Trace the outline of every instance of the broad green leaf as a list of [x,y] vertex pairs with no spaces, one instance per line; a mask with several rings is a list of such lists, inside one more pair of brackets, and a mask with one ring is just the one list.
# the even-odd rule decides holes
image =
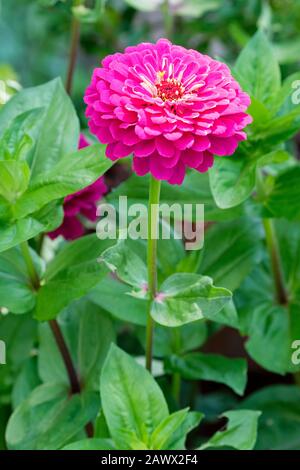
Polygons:
[[158,425],[169,415],[167,405],[163,394],[150,373],[141,366],[133,359],[114,345],[112,345],[102,370],[100,385],[101,400],[103,409],[112,438],[120,449],[136,449],[136,443],[143,443],[146,449],[150,442],[150,437]]
[[261,231],[261,226],[252,219],[244,218],[229,222],[224,222],[216,224],[208,229],[205,234],[205,243],[200,265],[198,272],[203,273],[213,278],[215,283],[219,284],[231,290],[235,290],[252,270],[259,261],[261,257],[261,251],[262,247],[261,240],[262,236]]
[[274,185],[264,201],[264,206],[269,214],[278,218],[283,217],[292,220],[299,220],[300,216],[300,187],[299,183],[300,179],[300,166],[293,166],[282,173],[281,173],[275,178]]
[[237,394],[242,395],[245,389],[247,378],[247,365],[246,360],[229,358],[220,355],[199,353],[190,353],[180,357],[173,355],[166,362],[167,370],[179,373],[184,378],[188,380],[207,380],[225,384],[234,390]]
[[23,161],[7,160],[9,161],[0,161],[0,172],[1,176],[0,183],[0,196],[4,197],[8,201],[13,205],[19,199],[26,190],[28,188],[30,176],[30,171],[27,163]]
[[86,450],[90,451],[92,450],[96,451],[103,450],[116,450],[116,449],[113,443],[110,439],[102,439],[93,438],[89,439],[85,439],[78,441],[72,443],[64,447],[62,450],[66,451],[71,450],[69,451],[80,450]]
[[[13,313],[24,313],[28,312],[34,308],[36,299],[36,294],[31,286],[27,267],[20,249],[16,247],[0,254],[0,306],[5,307]],[[33,250],[30,250],[37,271],[41,274],[42,270],[41,262]]]
[[212,279],[208,277],[195,274],[178,273],[171,276],[163,283],[156,298],[152,303],[151,314],[155,321],[163,326],[175,327],[204,318],[213,320],[217,314],[231,298],[232,294],[229,290],[213,286]]
[[20,405],[35,388],[41,384],[40,378],[38,374],[37,357],[33,356],[28,358],[23,364],[19,373],[16,377],[13,387],[12,394],[12,403],[13,409]]
[[[99,307],[84,299],[74,303],[60,314],[58,318],[58,322],[73,359],[74,364],[80,375],[80,379],[85,390],[97,391],[99,388],[99,375],[105,358],[110,345],[115,339],[115,334],[112,323],[109,317],[105,315]],[[43,323],[39,325],[39,335],[40,343],[38,360],[39,374],[43,382],[54,382],[63,383],[67,386],[69,382],[65,367],[48,323]]]
[[22,90],[9,101],[0,111],[0,134],[4,132],[5,130],[16,117],[25,112],[38,108],[44,108],[43,113],[39,120],[38,125],[31,129],[29,134],[35,143],[26,159],[31,169],[31,178],[50,170],[58,163],[62,156],[68,154],[77,149],[79,134],[79,122],[74,108],[70,99],[65,91],[62,83],[60,79],[55,79],[45,84],[35,87]]
[[262,411],[262,415],[259,420],[257,441],[255,449],[260,450],[300,450],[300,437],[299,433],[300,419],[300,391],[299,387],[291,385],[273,385],[260,390],[256,392],[242,402],[239,406],[242,408],[254,408]]
[[147,319],[147,311],[148,301],[143,299],[137,298],[128,294],[128,286],[111,277],[108,276],[95,286],[87,296],[96,304],[100,306],[115,317],[127,323],[131,323],[145,326]]
[[6,348],[6,364],[0,364],[0,403],[11,403],[11,391],[16,379],[23,365],[30,356],[32,350],[36,340],[36,322],[33,321],[30,315],[15,315],[11,314],[5,315],[0,314],[0,339],[5,342]]
[[245,281],[238,293],[237,300],[242,335],[247,335],[246,349],[253,359],[268,370],[281,374],[298,371],[300,366],[292,363],[292,356],[293,352],[292,345],[294,341],[299,339],[300,335],[299,307],[300,303],[300,279],[299,258],[300,248],[299,223],[286,221],[282,219],[275,224],[281,256],[284,279],[290,303],[286,306],[276,304],[276,294],[270,261],[267,257],[267,265],[263,264]]
[[[37,320],[44,321],[54,318],[66,307],[73,301],[87,294],[106,274],[107,270],[103,263],[99,263],[98,258],[105,248],[109,247],[110,241],[108,240],[99,241],[96,235],[92,234],[81,238],[65,246],[47,267],[41,287],[38,292],[34,315]],[[56,295],[59,291],[60,295]]]
[[230,447],[239,450],[252,450],[255,444],[257,437],[257,430],[258,420],[261,414],[261,411],[247,410],[242,410],[226,411],[222,416],[229,419],[226,430],[217,432],[208,442],[201,446],[199,450],[203,450],[207,448],[226,447]]
[[[246,344],[246,349],[252,358],[266,369],[279,374],[284,374],[288,372],[300,371],[300,365],[292,364],[292,356],[293,352],[292,345],[300,336],[299,307],[300,303],[291,303],[288,308],[270,303],[266,302],[246,311],[241,311],[242,321],[248,324],[244,331],[248,337]],[[268,348],[265,347],[268,343]]]
[[55,166],[31,179],[30,184],[27,190],[17,202],[14,207],[14,216],[18,218],[22,218],[28,214],[35,212],[53,200],[59,199],[88,186],[96,180],[107,170],[112,166],[110,160],[105,157],[104,153],[105,147],[100,144],[95,144],[73,153],[65,155]]
[[[63,213],[62,208],[55,203],[50,203],[37,212],[24,218],[18,220],[11,224],[0,220],[0,252],[6,251],[15,246],[38,235],[42,232],[49,232],[57,228],[61,224],[63,217]],[[1,200],[0,202],[0,211],[1,209]]]
[[65,386],[53,383],[39,385],[16,409],[11,416],[6,431],[6,439],[9,450],[56,450],[66,445],[73,439],[83,430],[85,425],[94,417],[99,404],[94,394],[76,395],[68,397],[68,390]]
[[173,435],[183,423],[187,416],[188,412],[188,408],[175,412],[166,417],[156,428],[153,432],[150,439],[150,449],[159,450],[163,450],[168,449],[168,443],[171,439]]
[[255,188],[256,178],[256,173],[257,169],[271,163],[280,163],[289,159],[289,155],[286,151],[280,150],[273,151],[264,154],[258,149],[253,146],[253,154],[247,153],[243,153],[239,150],[231,157],[221,157],[215,158],[215,162],[213,168],[209,171],[211,189],[217,205],[223,209],[227,209],[236,206],[240,204],[250,197]]
[[267,38],[262,31],[258,31],[242,51],[238,58],[234,68],[234,72],[241,85],[249,94],[254,96],[256,99],[269,106],[273,104],[277,93],[279,92],[281,81],[279,65],[274,55],[272,47]]
[[186,450],[185,444],[186,438],[188,433],[198,426],[204,416],[202,413],[193,411],[187,414],[184,420],[178,429],[174,433],[169,441],[168,446],[168,450]]
[[162,3],[162,0],[125,0],[126,3],[132,7],[138,10],[148,12],[154,11],[158,8],[159,8]]

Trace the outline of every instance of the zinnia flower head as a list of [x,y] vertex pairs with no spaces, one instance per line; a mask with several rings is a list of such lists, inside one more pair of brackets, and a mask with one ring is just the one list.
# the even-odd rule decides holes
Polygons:
[[[54,239],[61,235],[67,240],[73,240],[82,236],[85,231],[81,218],[85,218],[92,222],[95,222],[97,218],[97,207],[96,203],[100,200],[107,191],[107,189],[103,177],[100,178],[90,185],[73,194],[67,196],[64,200],[63,208],[64,212],[63,224],[54,231],[47,234],[52,239]],[[80,149],[88,146],[89,144],[83,135],[81,133],[78,148]]]
[[89,128],[103,144],[107,144],[106,155],[113,161],[133,154],[133,169],[140,176],[150,172],[156,179],[165,180],[172,184],[182,184],[187,166],[201,172],[206,172],[213,164],[213,155],[224,156],[233,154],[241,140],[247,139],[243,128],[251,122],[251,117],[245,112],[251,100],[234,79],[226,65],[196,51],[173,45],[167,39],[160,39],[156,44],[146,43],[127,48],[124,53],[117,53],[104,58],[101,67],[94,70],[91,82],[86,91],[84,100],[87,105],[86,115],[89,120]]

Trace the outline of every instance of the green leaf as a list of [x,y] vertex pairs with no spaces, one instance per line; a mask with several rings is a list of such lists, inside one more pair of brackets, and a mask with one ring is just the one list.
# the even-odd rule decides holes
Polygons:
[[258,31],[242,51],[238,58],[234,68],[234,72],[245,91],[252,95],[258,100],[267,105],[272,106],[275,100],[276,96],[280,89],[281,82],[280,69],[271,45],[265,35],[262,31]]
[[[65,246],[47,267],[42,285],[37,294],[37,299],[36,308],[34,314],[36,319],[43,321],[54,318],[66,307],[73,301],[87,294],[101,279],[108,272],[103,263],[99,263],[98,258],[111,242],[107,240],[100,241],[94,233],[81,238]],[[59,297],[56,292],[60,292]]]
[[27,162],[22,161],[7,160],[9,161],[0,161],[0,172],[1,176],[0,183],[0,196],[2,196],[13,205],[18,200],[26,190],[28,188],[30,176],[30,172]]
[[258,437],[255,449],[262,450],[300,450],[300,437],[299,433],[300,417],[300,391],[299,387],[290,385],[272,385],[256,392],[242,402],[239,406],[242,408],[256,408],[262,410],[262,415],[259,420],[258,433]]
[[237,289],[261,258],[261,250],[262,246],[261,241],[261,227],[252,219],[244,218],[229,222],[224,222],[216,224],[208,229],[205,234],[205,243],[200,265],[198,272],[204,273],[213,278],[215,282],[231,290]]
[[208,277],[195,274],[178,273],[171,276],[163,283],[158,294],[151,307],[151,314],[155,321],[160,324],[165,326],[174,327],[204,318],[213,320],[216,315],[231,298],[232,294],[229,290],[213,286],[212,279]]
[[68,389],[62,385],[49,383],[41,385],[34,390],[16,409],[11,416],[6,431],[6,439],[9,450],[55,450],[64,446],[78,435],[82,431],[84,427],[94,416],[99,405],[98,401],[93,394],[79,395],[68,396]]
[[260,153],[260,149],[253,151],[252,156],[250,152],[243,154],[239,148],[233,157],[221,157],[215,158],[215,162],[213,168],[209,171],[211,189],[217,205],[223,209],[227,209],[236,206],[240,204],[250,197],[255,188],[256,178],[256,173],[257,169],[271,163],[280,163],[289,159],[289,154],[282,150],[277,150],[266,154]]
[[227,411],[221,416],[228,418],[229,421],[226,430],[217,432],[208,442],[201,446],[199,450],[203,450],[210,447],[216,448],[217,447],[230,447],[239,450],[252,450],[255,444],[257,437],[257,429],[258,419],[261,414],[261,411],[247,410],[241,410]]
[[35,388],[41,384],[40,378],[38,374],[37,357],[29,357],[23,364],[19,373],[16,377],[13,387],[12,396],[12,401],[13,409],[20,405]]
[[145,449],[149,444],[151,435],[158,425],[169,415],[167,405],[162,392],[149,372],[135,362],[132,358],[115,346],[112,345],[102,370],[100,385],[101,401],[111,436],[120,449],[135,449],[137,443],[143,444]]
[[[1,307],[6,307],[11,312],[19,314],[28,312],[34,308],[36,295],[31,285],[26,264],[19,248],[16,247],[0,254],[0,297]],[[37,272],[41,273],[42,269],[41,263],[38,257],[33,250],[30,250]]]
[[299,183],[300,175],[300,166],[293,166],[282,173],[281,173],[276,177],[272,188],[264,201],[264,206],[266,209],[268,214],[274,217],[280,218],[281,217],[293,220],[299,220],[300,216],[300,187]]
[[100,259],[111,271],[116,273],[121,280],[139,290],[143,291],[148,282],[147,267],[138,255],[131,249],[130,249],[126,240],[119,239],[116,244],[103,252]]
[[104,155],[105,147],[100,144],[95,144],[74,153],[65,155],[55,166],[31,179],[28,190],[18,200],[14,208],[14,216],[18,218],[22,218],[28,214],[35,212],[50,202],[59,199],[75,192],[89,185],[99,178],[100,176],[112,166],[112,162]]
[[[38,235],[42,232],[49,232],[55,229],[61,224],[63,217],[63,213],[62,208],[55,203],[50,203],[39,211],[22,219],[20,219],[11,224],[0,220],[0,231],[1,235],[0,240],[0,252],[6,251],[15,246]],[[0,212],[1,210],[1,199],[0,201]]]
[[92,289],[88,296],[94,303],[100,306],[116,318],[126,322],[145,326],[147,321],[147,310],[148,302],[147,300],[134,297],[128,293],[128,286],[110,277],[106,277]]
[[167,361],[166,366],[168,371],[179,373],[184,378],[188,380],[207,380],[225,384],[234,390],[237,394],[242,395],[245,389],[247,378],[247,362],[243,359],[234,359],[225,357],[220,355],[199,353],[190,353],[181,357],[172,355]]
[[76,150],[79,137],[79,122],[74,108],[70,99],[65,91],[62,83],[60,79],[55,79],[45,84],[40,86],[22,90],[9,101],[0,111],[0,134],[4,132],[13,120],[19,115],[37,108],[43,108],[43,114],[39,117],[38,125],[31,129],[29,135],[33,139],[34,143],[29,155],[27,161],[31,169],[32,178],[53,168],[63,156]]
[[299,339],[300,335],[299,304],[291,304],[288,309],[282,306],[276,306],[271,303],[265,303],[255,307],[255,309],[247,311],[249,325],[246,332],[249,337],[246,343],[246,350],[252,358],[266,369],[279,374],[300,370],[300,366],[292,364],[292,345],[294,341]]
[[188,433],[198,426],[204,416],[202,413],[193,411],[188,413],[180,426],[174,433],[168,443],[168,450],[186,450],[185,444],[186,438]]
[[[112,322],[109,317],[105,315],[99,307],[84,299],[74,303],[60,314],[57,320],[59,324],[77,370],[80,371],[80,377],[84,390],[97,391],[99,388],[99,375],[105,358],[110,345],[115,339],[115,334]],[[39,374],[43,382],[52,382],[63,383],[67,386],[69,381],[64,364],[50,328],[47,323],[41,323],[39,327],[40,346],[38,360]]]
[[156,428],[153,432],[150,439],[150,449],[159,450],[163,450],[168,449],[168,443],[172,437],[174,433],[182,424],[186,418],[188,412],[188,408],[175,412],[165,418]]
[[282,219],[275,224],[276,235],[278,239],[282,263],[284,279],[290,303],[286,306],[277,304],[271,265],[269,258],[266,268],[263,263],[244,283],[238,293],[238,309],[242,334],[247,335],[246,349],[254,360],[268,370],[281,374],[299,371],[300,365],[292,363],[292,356],[293,352],[292,345],[294,341],[299,339],[300,335],[299,307],[300,303],[300,271],[298,262],[300,250],[300,230],[299,223],[286,221]]
[[113,443],[110,439],[102,439],[93,438],[89,439],[85,439],[78,441],[72,443],[64,447],[62,450],[68,451],[68,450],[72,451],[73,450],[86,450],[90,451],[95,450],[97,451],[102,450],[116,450],[116,449]]
[[19,373],[23,365],[30,356],[33,347],[36,340],[36,322],[33,321],[30,315],[15,315],[11,314],[5,315],[0,314],[0,339],[5,342],[6,348],[6,364],[0,364],[0,403],[11,403],[11,392],[16,380],[16,377]]

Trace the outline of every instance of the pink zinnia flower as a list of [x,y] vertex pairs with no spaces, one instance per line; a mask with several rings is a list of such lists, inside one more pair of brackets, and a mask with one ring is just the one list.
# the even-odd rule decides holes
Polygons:
[[[84,234],[85,230],[84,226],[81,220],[81,216],[92,222],[95,222],[97,218],[96,211],[97,213],[97,207],[96,203],[100,200],[107,191],[107,189],[103,177],[101,177],[86,188],[84,188],[77,192],[66,197],[63,204],[64,214],[63,224],[54,231],[47,234],[52,240],[61,235],[67,240],[73,240],[79,238]],[[79,149],[86,147],[90,144],[81,133],[79,143]]]
[[173,45],[167,39],[160,39],[156,44],[146,43],[127,48],[123,54],[119,53],[106,57],[102,63],[102,67],[94,70],[91,82],[86,91],[84,100],[87,105],[86,115],[89,120],[89,127],[102,143],[107,144],[106,153],[107,157],[114,160],[133,154],[133,170],[141,176],[149,172],[157,179],[166,180],[172,184],[182,184],[187,166],[201,172],[206,172],[213,164],[213,155],[224,156],[233,154],[241,140],[247,139],[243,128],[251,122],[251,117],[245,112],[251,100],[234,79],[226,65],[196,51]]

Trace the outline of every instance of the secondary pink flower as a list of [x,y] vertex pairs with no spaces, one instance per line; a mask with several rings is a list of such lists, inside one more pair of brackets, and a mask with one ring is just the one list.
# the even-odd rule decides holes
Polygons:
[[91,82],[86,91],[84,99],[87,106],[86,114],[91,132],[96,135],[102,143],[107,144],[106,154],[112,161],[133,154],[133,170],[141,176],[149,172],[157,179],[166,180],[172,184],[181,184],[184,178],[187,166],[201,172],[206,172],[213,164],[213,155],[223,156],[234,154],[239,142],[247,138],[243,128],[251,122],[251,117],[245,112],[250,103],[250,98],[233,78],[229,69],[226,65],[196,51],[173,45],[167,39],[160,39],[156,44],[146,43],[127,48],[124,53],[116,53],[105,58],[102,63],[102,67],[94,70]]
[[[79,238],[84,234],[85,230],[84,226],[81,220],[81,216],[92,222],[96,221],[97,217],[96,213],[97,209],[96,203],[100,200],[107,191],[107,189],[103,177],[100,178],[90,185],[71,195],[69,195],[65,198],[63,206],[64,212],[64,219],[62,224],[54,231],[47,234],[52,240],[61,235],[68,240],[73,240]],[[80,134],[79,149],[89,146],[89,144],[83,135]]]

